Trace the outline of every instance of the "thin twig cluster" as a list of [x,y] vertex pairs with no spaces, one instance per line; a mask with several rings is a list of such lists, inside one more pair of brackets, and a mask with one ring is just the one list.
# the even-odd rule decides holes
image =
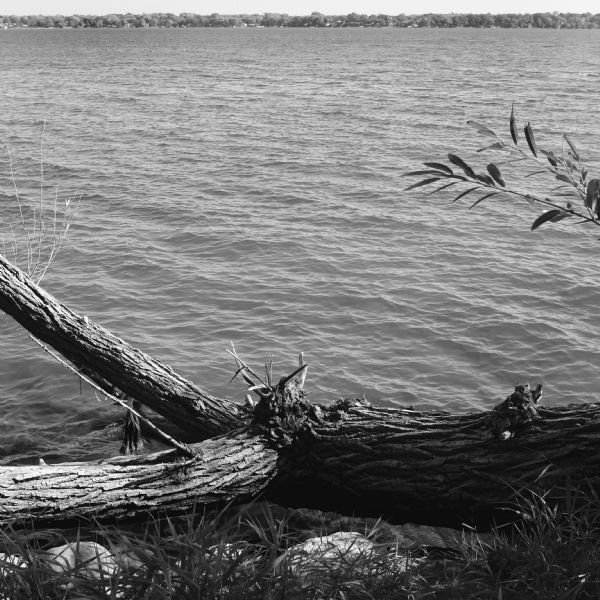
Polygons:
[[37,283],[41,281],[62,247],[76,212],[80,198],[74,199],[70,197],[62,201],[58,198],[58,186],[56,186],[52,200],[47,201],[44,192],[44,130],[40,146],[40,185],[38,202],[29,203],[24,199],[19,191],[14,172],[12,154],[8,146],[1,146],[8,158],[8,168],[19,215],[16,223],[9,222],[4,225],[8,231],[0,233],[0,252],[23,270]]
[[[304,363],[303,352],[299,356],[299,367],[290,374],[281,378],[277,384],[274,383],[273,376],[273,362],[271,356],[265,366],[265,374],[264,378],[259,375],[240,358],[235,349],[233,342],[231,342],[232,350],[226,349],[226,352],[234,358],[237,364],[237,369],[231,380],[232,382],[239,374],[248,386],[247,392],[254,392],[261,400],[269,399],[275,396],[278,389],[283,390],[294,380],[301,391],[303,388],[308,368],[308,365]],[[248,393],[246,397],[246,404],[250,407],[254,407],[254,401]]]

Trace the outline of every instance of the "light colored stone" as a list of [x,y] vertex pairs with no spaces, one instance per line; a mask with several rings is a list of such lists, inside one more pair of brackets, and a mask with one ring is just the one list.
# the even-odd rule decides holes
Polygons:
[[40,552],[37,557],[52,570],[59,574],[66,574],[93,579],[107,579],[114,575],[119,568],[115,558],[107,548],[97,543],[80,541],[69,543]]
[[10,584],[7,586],[1,584],[2,581],[8,579],[20,569],[25,569],[29,567],[29,563],[20,555],[12,554],[0,553],[0,596],[0,600],[13,600],[13,596],[6,595],[8,590],[10,589]]
[[330,574],[341,572],[359,561],[372,558],[375,552],[374,544],[361,534],[356,532],[338,532],[330,535],[315,537],[309,539],[288,549],[282,558],[286,558],[294,574],[298,576],[306,576],[312,573],[325,570]]
[[4,577],[12,572],[17,569],[23,568],[27,568],[29,565],[25,559],[19,555],[0,553],[0,575]]
[[138,548],[134,551],[131,550],[130,546],[116,543],[111,543],[110,550],[113,557],[118,566],[119,571],[128,573],[145,571],[147,567],[146,565],[155,561],[156,557],[154,552],[147,548]]

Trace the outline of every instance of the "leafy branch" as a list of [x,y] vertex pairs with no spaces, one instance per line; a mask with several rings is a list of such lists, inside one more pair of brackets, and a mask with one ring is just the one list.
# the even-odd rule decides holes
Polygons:
[[539,147],[536,142],[534,132],[529,121],[523,129],[527,149],[519,138],[519,130],[513,105],[509,121],[510,141],[506,141],[485,125],[473,120],[467,122],[478,134],[491,138],[492,143],[476,151],[504,151],[517,156],[517,161],[526,161],[535,165],[535,170],[528,173],[525,177],[543,174],[550,176],[559,183],[546,195],[539,195],[521,191],[513,185],[508,185],[499,167],[493,162],[486,164],[486,172],[478,172],[453,152],[448,154],[448,164],[437,162],[424,162],[426,169],[409,172],[406,176],[425,177],[405,189],[408,190],[440,183],[430,194],[434,194],[453,186],[464,188],[454,198],[453,203],[471,194],[480,196],[471,204],[470,209],[491,197],[501,194],[526,201],[532,205],[541,205],[548,208],[534,220],[531,226],[531,231],[548,222],[557,222],[569,217],[579,217],[578,223],[590,223],[600,226],[600,179],[588,179],[588,169],[582,162],[578,151],[568,135],[563,135],[561,152],[557,154]]

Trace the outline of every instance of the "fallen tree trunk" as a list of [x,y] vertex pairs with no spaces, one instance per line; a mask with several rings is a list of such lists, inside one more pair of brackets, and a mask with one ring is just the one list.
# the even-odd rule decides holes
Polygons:
[[494,431],[500,409],[479,413],[455,415],[442,412],[417,412],[409,409],[372,407],[357,403],[340,402],[322,411],[323,419],[311,423],[287,446],[281,446],[278,473],[269,490],[272,500],[283,504],[293,498],[296,506],[307,506],[350,514],[381,515],[397,522],[409,519],[424,523],[488,522],[508,506],[523,489],[553,490],[554,498],[560,498],[562,488],[567,481],[600,490],[600,406],[591,405],[538,409],[535,420],[511,430],[512,438],[505,441]]
[[245,414],[237,405],[210,397],[160,363],[59,304],[4,260],[0,260],[0,306],[31,332],[69,358],[175,422],[191,421],[188,428],[206,435],[244,425],[243,429],[192,447],[200,456],[188,460],[172,451],[147,457],[114,458],[97,464],[79,463],[29,467],[0,467],[0,519],[2,523],[36,519],[55,522],[79,515],[113,518],[159,508],[178,510],[189,508],[194,502],[213,503],[260,493],[278,503],[401,519],[406,517],[432,523],[450,523],[490,515],[497,508],[505,505],[522,486],[556,487],[567,477],[600,489],[600,407],[592,405],[542,410],[534,406],[537,399],[528,389],[515,392],[499,410],[460,415],[368,406],[361,402],[341,401],[327,407],[307,403],[299,380],[289,377],[272,386],[270,382],[255,386],[260,402]]
[[288,506],[302,506],[366,516],[383,516],[396,522],[408,519],[428,524],[487,523],[524,486],[559,487],[567,476],[579,483],[585,478],[590,486],[600,490],[600,455],[597,451],[600,432],[600,407],[586,406],[540,410],[534,424],[519,431],[508,441],[499,440],[493,432],[494,411],[461,415],[366,406],[360,402],[340,402],[328,407],[318,407],[305,402],[279,398],[267,417],[256,409],[254,422],[242,431],[193,445],[200,457],[191,461],[172,451],[152,455],[112,458],[98,464],[76,463],[29,467],[0,467],[0,522],[18,522],[32,517],[52,523],[79,515],[114,518],[154,509],[178,511],[190,508],[195,502],[213,503],[262,493],[266,499]]
[[35,337],[51,346],[110,393],[114,393],[114,388],[154,410],[172,422],[202,439],[225,433],[242,425],[238,404],[213,397],[176,373],[167,365],[135,348],[113,334],[63,305],[37,285],[25,274],[0,255],[0,309],[10,315]]
[[246,432],[239,432],[225,437],[205,441],[191,446],[198,455],[198,459],[186,459],[173,450],[142,456],[117,457],[94,463],[77,462],[48,465],[0,467],[0,524],[30,524],[33,520],[38,524],[54,524],[91,516],[108,519],[132,517],[144,512],[160,509],[178,512],[191,509],[196,505],[229,501],[236,498],[250,498],[263,490],[276,471],[277,452]]

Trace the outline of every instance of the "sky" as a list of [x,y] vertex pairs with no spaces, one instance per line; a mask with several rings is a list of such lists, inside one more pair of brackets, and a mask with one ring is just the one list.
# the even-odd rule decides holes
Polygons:
[[236,14],[273,12],[294,15],[306,15],[316,11],[326,14],[346,14],[352,12],[371,14],[379,13],[393,15],[401,14],[446,13],[506,13],[563,12],[600,12],[597,0],[413,0],[307,0],[0,0],[0,14],[28,15],[33,14],[53,15],[58,14],[89,14],[102,15],[112,13],[170,12],[175,13],[188,12],[206,15],[211,13]]

